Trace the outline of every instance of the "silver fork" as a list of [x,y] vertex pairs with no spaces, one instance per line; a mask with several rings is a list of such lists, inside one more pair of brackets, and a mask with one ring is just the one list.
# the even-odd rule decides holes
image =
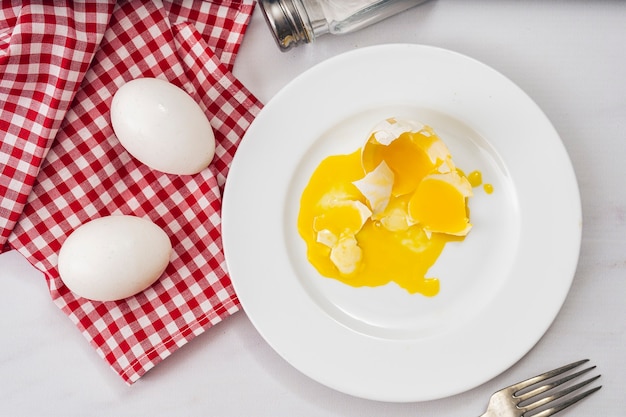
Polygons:
[[[600,375],[592,377],[572,385],[566,383],[592,370],[595,366],[589,367],[576,372],[569,372],[589,361],[585,359],[561,367],[536,376],[512,385],[496,392],[491,396],[487,410],[481,417],[546,417],[554,415],[599,390],[601,386],[595,387],[574,395],[570,395],[598,379]],[[560,391],[547,392],[563,385]],[[538,408],[548,406],[539,412]],[[535,414],[530,413],[534,410],[538,410]],[[560,399],[561,401],[553,402]]]

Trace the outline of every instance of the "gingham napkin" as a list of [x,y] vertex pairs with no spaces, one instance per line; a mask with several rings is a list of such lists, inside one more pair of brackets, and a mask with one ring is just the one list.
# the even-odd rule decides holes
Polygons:
[[[254,7],[254,0],[190,1],[71,2],[49,5],[3,2],[0,32],[0,130],[2,145],[0,152],[0,245],[16,249],[45,274],[52,299],[75,324],[99,354],[129,384],[187,342],[238,310],[239,304],[225,269],[220,232],[221,195],[229,165],[242,136],[262,105],[230,72],[240,43]],[[111,214],[130,214],[148,218],[164,229],[171,239],[175,254],[163,276],[152,287],[133,297],[117,302],[93,302],[76,296],[64,286],[57,272],[57,253],[71,231],[89,220]],[[156,172],[131,157],[122,147],[111,129],[109,109],[113,94],[128,80],[146,76],[166,79],[189,92],[206,112],[218,140],[215,159],[209,168],[194,176],[176,176]]]

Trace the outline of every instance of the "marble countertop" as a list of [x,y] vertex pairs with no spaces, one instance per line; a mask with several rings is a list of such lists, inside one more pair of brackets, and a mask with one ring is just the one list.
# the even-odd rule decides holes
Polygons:
[[[623,182],[626,177],[626,57],[626,1],[490,1],[434,0],[359,32],[342,36],[327,36],[286,53],[279,52],[257,7],[235,65],[235,74],[262,102],[268,102],[279,90],[312,65],[343,52],[375,44],[404,42],[431,45],[454,50],[484,62],[515,82],[542,108],[558,131],[571,158],[580,188],[583,213],[582,246],[577,270],[570,292],[561,310],[543,338],[519,362],[495,378],[467,392],[437,401],[399,404],[363,400],[336,392],[306,377],[278,356],[258,334],[244,312],[239,312],[185,346],[130,387],[112,372],[50,299],[43,276],[14,251],[0,255],[0,326],[3,332],[0,347],[0,415],[5,416],[296,416],[476,416],[482,413],[492,392],[508,384],[580,358],[590,358],[602,375],[602,391],[562,415],[623,417],[626,407],[626,301],[626,193]],[[531,160],[528,166],[550,173],[550,167],[534,167]]]

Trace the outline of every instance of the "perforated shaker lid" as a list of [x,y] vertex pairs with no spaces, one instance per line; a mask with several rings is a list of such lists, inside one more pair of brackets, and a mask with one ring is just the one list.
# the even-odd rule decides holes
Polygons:
[[257,0],[260,6],[266,21],[270,28],[279,47],[282,51],[286,51],[295,46],[305,43],[309,43],[311,40],[306,30],[304,21],[300,12],[292,0]]

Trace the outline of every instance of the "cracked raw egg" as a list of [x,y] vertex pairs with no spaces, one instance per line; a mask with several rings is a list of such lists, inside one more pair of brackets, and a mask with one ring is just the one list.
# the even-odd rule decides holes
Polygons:
[[431,127],[410,121],[387,119],[378,124],[367,138],[364,145],[350,154],[329,156],[320,163],[313,173],[301,196],[298,224],[299,233],[306,243],[308,260],[323,276],[336,279],[352,286],[379,286],[394,282],[409,292],[432,296],[439,292],[439,279],[428,275],[429,270],[435,262],[448,242],[463,240],[472,227],[469,217],[468,199],[472,197],[472,185],[463,172],[457,169],[448,148]]

